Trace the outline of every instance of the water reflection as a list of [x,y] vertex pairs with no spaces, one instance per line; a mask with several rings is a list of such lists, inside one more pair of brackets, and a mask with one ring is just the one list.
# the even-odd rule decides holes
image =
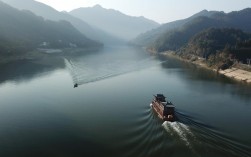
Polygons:
[[41,77],[41,75],[45,75],[58,69],[64,69],[65,67],[65,65],[62,58],[61,57],[57,58],[53,57],[52,58],[48,58],[39,60],[22,60],[5,64],[1,64],[0,67],[1,74],[0,77],[0,84],[7,82],[14,82],[16,83],[28,81],[32,79],[37,77]]
[[102,53],[94,54],[82,57],[76,58],[72,58],[68,57],[64,59],[67,68],[72,77],[74,87],[85,84],[102,80],[121,75],[135,71],[139,71],[160,64],[165,61],[155,60],[155,56],[150,56],[143,50],[136,47],[122,47],[118,52],[118,48],[114,47],[105,47]]
[[[213,72],[179,61],[170,59],[166,60],[157,59],[138,49],[125,47],[118,48],[110,47],[96,53],[88,54],[84,56],[65,57],[75,65],[76,74],[68,74],[72,72],[62,59],[59,64],[55,61],[48,65],[41,61],[24,63],[24,70],[10,74],[7,73],[16,69],[6,66],[4,75],[1,75],[1,83],[8,81],[17,81],[35,79],[15,86],[5,86],[0,89],[1,96],[0,103],[0,156],[45,156],[49,157],[62,156],[82,156],[129,157],[133,156],[162,157],[170,156],[175,157],[213,156],[218,157],[226,156],[231,157],[240,156],[250,156],[250,134],[251,128],[249,124],[250,116],[250,89],[242,84],[220,76]],[[152,111],[149,105],[153,93],[162,92],[175,104],[179,118],[178,122],[170,124],[164,124]],[[73,89],[75,75],[78,82],[85,84],[79,88]],[[97,79],[107,74],[114,74],[110,77],[99,80]],[[49,70],[50,75],[38,78]],[[86,82],[87,80],[97,80],[91,83]],[[35,70],[30,70],[31,65]],[[57,69],[65,69],[53,71]]]
[[[226,93],[230,92],[235,98],[237,96],[246,100],[246,101],[250,101],[251,99],[251,85],[246,83],[239,82],[220,74],[208,69],[206,69],[197,65],[186,62],[184,62],[174,58],[162,57],[162,60],[167,59],[167,61],[162,63],[161,66],[165,69],[167,69],[167,73],[170,74],[175,73],[175,75],[179,75],[179,78],[186,82],[189,87],[190,85],[192,89],[197,90],[206,94],[208,94],[211,90],[211,94],[212,92],[221,94],[222,92]],[[205,87],[208,87],[207,90],[204,90]],[[209,85],[212,84],[212,86]]]

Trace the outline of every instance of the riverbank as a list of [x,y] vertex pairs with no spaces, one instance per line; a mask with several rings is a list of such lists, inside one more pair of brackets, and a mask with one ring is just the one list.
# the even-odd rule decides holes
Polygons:
[[201,67],[209,69],[219,73],[227,77],[234,79],[238,81],[249,83],[251,84],[251,67],[246,66],[244,67],[243,65],[235,64],[229,68],[224,70],[218,70],[212,67],[210,67],[206,64],[205,59],[198,57],[195,59],[188,60],[188,59],[183,58],[179,56],[173,51],[164,51],[166,52],[161,52],[160,55],[166,56],[174,58],[187,62],[195,64]]
[[236,68],[232,67],[232,68],[224,70],[220,70],[219,73],[231,78],[233,78],[237,80],[249,83],[251,83],[251,72]]
[[97,52],[103,48],[103,47],[101,48],[73,48],[55,49],[38,49],[24,53],[17,53],[13,54],[3,55],[0,54],[0,65],[5,64],[22,61],[26,60],[33,61],[51,59],[60,59],[63,57],[70,57],[68,56],[76,57],[84,55],[95,52]]

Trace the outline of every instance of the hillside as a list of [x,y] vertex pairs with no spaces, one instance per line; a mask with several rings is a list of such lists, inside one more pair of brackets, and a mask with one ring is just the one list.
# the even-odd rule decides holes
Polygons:
[[240,29],[247,32],[251,32],[251,9],[249,8],[237,12],[233,12],[226,14],[221,12],[211,15],[211,17],[198,17],[188,22],[184,25],[178,29],[171,30],[160,36],[158,38],[150,47],[155,50],[159,52],[169,50],[176,50],[180,48],[186,44],[194,35],[204,30],[212,27],[217,28],[231,28]]
[[165,33],[169,31],[171,31],[179,28],[183,26],[188,22],[196,18],[201,16],[208,17],[209,17],[216,13],[216,11],[210,11],[204,10],[200,12],[199,12],[188,18],[171,22],[164,24],[163,24],[155,29],[153,29],[149,31],[143,33],[138,36],[134,39],[132,41],[133,44],[144,46],[149,45],[159,38],[159,36],[160,36]]
[[[251,35],[250,33],[246,33],[240,30],[236,29],[227,28],[221,29],[210,28],[195,35],[181,51],[184,53],[188,53],[191,54],[205,58],[209,58],[207,57],[212,54],[216,54],[217,51],[221,51],[225,49],[234,50],[232,51],[237,50],[240,48],[245,47],[245,44],[242,43],[249,43],[247,42],[251,39]],[[247,48],[249,46],[247,45],[246,45]]]
[[226,67],[232,65],[235,61],[245,63],[247,62],[246,58],[251,58],[251,33],[246,33],[240,30],[228,28],[220,29],[211,28],[197,34],[190,40],[186,46],[179,50],[179,55],[183,57],[183,58],[195,60],[196,57],[206,58],[205,59],[209,66],[213,66],[222,67],[223,64]]
[[63,48],[76,47],[83,48],[98,47],[102,45],[89,39],[82,34],[72,26],[69,22],[63,21],[56,22],[48,20],[45,20],[41,17],[39,17],[28,11],[20,11],[0,1],[0,54],[3,55],[14,55],[27,52],[39,47],[43,45],[44,47],[49,48]]
[[126,40],[130,40],[142,33],[157,27],[159,24],[151,20],[147,19],[143,17],[135,17],[126,15],[116,10],[110,9],[106,9],[100,6],[101,5],[97,5],[93,7],[81,8],[73,10],[69,13],[74,16],[79,18],[93,26],[94,26],[100,29],[113,35]]
[[41,16],[46,19],[56,21],[64,20],[69,22],[82,33],[88,37],[89,38],[107,44],[117,42],[121,42],[123,41],[97,28],[90,26],[89,24],[82,20],[71,15],[66,12],[59,12],[51,7],[42,3],[38,2],[34,0],[1,0],[4,2],[15,8],[22,10],[28,10],[39,16]]

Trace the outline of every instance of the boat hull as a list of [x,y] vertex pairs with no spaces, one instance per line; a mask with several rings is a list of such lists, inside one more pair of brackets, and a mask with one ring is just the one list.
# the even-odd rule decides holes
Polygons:
[[164,109],[164,108],[159,102],[153,101],[152,100],[152,105],[151,105],[153,109],[157,114],[160,119],[164,121],[171,121],[171,122],[175,121],[175,117],[174,114],[165,114]]

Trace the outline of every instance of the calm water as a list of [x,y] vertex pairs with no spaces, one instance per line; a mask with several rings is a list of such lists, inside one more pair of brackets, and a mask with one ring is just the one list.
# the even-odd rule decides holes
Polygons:
[[[127,47],[108,47],[99,52],[90,53],[82,57],[67,57],[58,65],[41,65],[41,63],[27,63],[22,66],[9,65],[1,68],[0,83],[0,157],[81,157],[85,156],[94,157],[202,157],[251,157],[251,87],[218,75],[213,72],[199,68],[195,66],[172,59],[163,59],[151,56],[139,49]],[[162,93],[175,104],[179,121],[173,123],[160,121],[149,105],[155,93]],[[79,84],[79,88],[72,88],[75,83]]]

